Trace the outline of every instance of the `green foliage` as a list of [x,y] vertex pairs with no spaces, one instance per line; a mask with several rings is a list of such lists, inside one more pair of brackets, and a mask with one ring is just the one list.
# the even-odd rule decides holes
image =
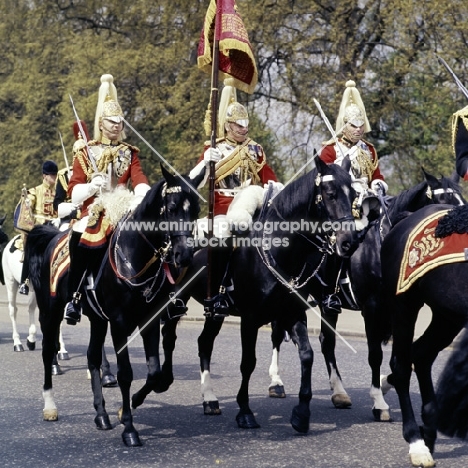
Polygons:
[[[251,136],[264,146],[269,162],[284,182],[304,164],[330,136],[312,100],[317,98],[333,126],[346,80],[353,79],[361,92],[372,128],[367,138],[375,144],[392,194],[421,180],[421,166],[435,175],[448,175],[454,168],[451,144],[451,114],[467,103],[443,67],[437,61],[436,53],[441,55],[453,68],[462,82],[468,83],[466,60],[468,20],[465,3],[459,0],[444,3],[434,0],[418,3],[401,0],[322,2],[306,0],[237,0],[238,9],[244,20],[257,59],[259,83],[253,95],[239,94],[239,100],[247,105],[251,119]],[[132,2],[85,0],[3,0],[0,28],[0,127],[3,154],[0,160],[0,214],[6,213],[10,221],[22,184],[36,185],[40,179],[41,164],[46,159],[55,159],[61,168],[65,164],[58,133],[62,133],[69,161],[74,138],[71,130],[74,119],[69,98],[72,94],[77,111],[92,133],[100,76],[106,72],[113,75],[126,119],[150,145],[181,172],[188,172],[200,156],[206,136],[202,127],[210,92],[210,76],[199,71],[196,64],[196,50],[209,0],[136,0]],[[152,183],[160,178],[159,157],[130,129],[127,140],[140,148],[144,168]]]

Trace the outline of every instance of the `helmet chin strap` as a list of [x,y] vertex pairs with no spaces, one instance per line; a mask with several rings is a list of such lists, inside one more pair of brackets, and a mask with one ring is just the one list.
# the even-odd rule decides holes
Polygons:
[[227,127],[226,129],[227,133],[231,134],[237,142],[237,139],[242,138],[243,138],[243,141],[247,138],[248,134],[248,129],[247,132],[244,134],[239,132],[233,129],[230,123],[229,121],[226,126]]

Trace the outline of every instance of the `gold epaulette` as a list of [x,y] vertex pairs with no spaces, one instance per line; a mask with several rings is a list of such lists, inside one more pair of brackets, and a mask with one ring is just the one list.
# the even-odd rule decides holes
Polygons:
[[364,139],[361,139],[361,141],[363,141],[366,145],[375,149],[375,146],[370,142]]
[[335,143],[335,139],[332,139],[322,142],[322,146],[327,146],[334,145]]
[[[216,139],[216,144],[221,143],[219,142],[225,141],[225,137],[220,137]],[[211,145],[211,140],[207,140],[204,142],[204,146],[207,147],[207,146],[210,147]]]
[[138,147],[129,144],[129,143],[121,141],[120,144],[129,148],[133,151],[131,152],[135,152],[139,153],[140,151]]

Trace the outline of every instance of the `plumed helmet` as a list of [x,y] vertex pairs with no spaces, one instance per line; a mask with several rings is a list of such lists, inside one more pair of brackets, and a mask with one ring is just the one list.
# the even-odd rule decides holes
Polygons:
[[57,175],[58,169],[57,165],[54,161],[48,160],[47,160],[43,163],[42,168],[42,173],[45,175]]
[[346,89],[345,89],[340,107],[338,117],[336,123],[336,133],[340,135],[345,124],[350,123],[357,127],[364,125],[364,134],[371,130],[369,122],[367,118],[365,108],[359,92],[354,81],[350,80],[346,82]]
[[238,102],[234,102],[227,107],[225,122],[234,122],[246,128],[249,124],[249,119],[247,111],[245,107]]
[[[100,125],[103,119],[111,120],[112,122],[119,123],[124,121],[124,116],[121,108],[118,102],[117,95],[117,91],[115,86],[113,83],[113,76],[109,74],[105,74],[101,76],[101,85],[99,89],[98,103],[96,110],[94,129],[94,139],[99,140],[101,139]],[[119,139],[125,139],[125,133],[122,131]]]

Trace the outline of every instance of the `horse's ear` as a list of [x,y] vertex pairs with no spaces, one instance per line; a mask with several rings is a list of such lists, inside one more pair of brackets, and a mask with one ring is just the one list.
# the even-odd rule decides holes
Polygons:
[[439,186],[439,182],[437,178],[434,176],[425,171],[425,169],[421,166],[425,179],[432,188],[438,187]]
[[317,171],[321,173],[325,171],[327,167],[327,165],[317,154],[314,159]]
[[341,166],[345,171],[349,173],[349,172],[351,168],[351,161],[348,155],[347,155],[343,158]]
[[449,177],[449,179],[453,182],[457,184],[459,184],[460,180],[460,177],[456,170],[455,169]]
[[176,177],[169,172],[162,163],[160,164],[161,168],[162,174],[168,185],[176,185]]

